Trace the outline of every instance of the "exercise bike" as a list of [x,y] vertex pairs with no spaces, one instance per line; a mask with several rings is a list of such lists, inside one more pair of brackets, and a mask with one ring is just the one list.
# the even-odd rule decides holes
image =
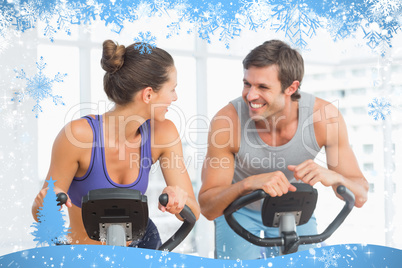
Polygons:
[[[308,184],[300,183],[294,183],[293,185],[298,189],[294,192],[290,192],[279,197],[272,197],[262,190],[257,190],[234,201],[225,209],[224,214],[226,220],[228,224],[239,236],[256,245],[266,247],[280,247],[281,255],[297,252],[299,245],[306,244],[320,243],[330,237],[343,222],[353,208],[355,203],[355,199],[354,194],[343,185],[337,186],[337,193],[344,199],[345,203],[343,208],[336,217],[321,234],[300,236],[296,232],[296,226],[307,223],[311,217],[315,209],[318,196],[318,191]],[[254,235],[240,225],[233,215],[234,212],[247,205],[264,198],[261,211],[262,223],[268,227],[279,227],[279,236],[272,238],[262,238]]]
[[[94,240],[106,242],[106,245],[119,246],[126,246],[126,242],[142,238],[144,236],[147,226],[149,217],[148,213],[147,196],[142,195],[140,191],[132,189],[116,188],[107,188],[103,189],[90,190],[87,195],[82,198],[82,217],[85,229],[89,237]],[[195,225],[196,219],[193,213],[186,204],[180,214],[184,221],[177,231],[164,243],[157,250],[171,251],[181,243],[187,236]],[[57,196],[58,205],[64,204],[67,200],[67,195],[60,192]],[[159,202],[165,207],[168,202],[168,194],[163,194],[159,196]]]

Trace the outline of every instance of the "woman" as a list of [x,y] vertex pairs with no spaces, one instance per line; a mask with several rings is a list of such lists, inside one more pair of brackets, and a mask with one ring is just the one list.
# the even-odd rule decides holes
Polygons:
[[[177,99],[175,88],[177,84],[177,75],[172,56],[162,49],[154,48],[150,54],[139,52],[133,44],[127,47],[117,44],[107,39],[103,44],[102,67],[106,72],[104,78],[104,89],[109,99],[115,103],[114,108],[102,115],[90,115],[71,122],[64,127],[58,135],[53,146],[50,168],[47,177],[55,180],[55,193],[62,192],[68,193],[67,207],[70,220],[70,244],[101,244],[87,237],[81,217],[81,198],[91,189],[119,187],[139,190],[144,194],[147,188],[150,169],[152,164],[159,160],[167,187],[161,192],[169,195],[169,201],[166,207],[159,204],[159,209],[177,215],[187,203],[198,220],[200,212],[183,159],[180,139],[176,128],[172,122],[164,118],[170,104]],[[141,241],[134,241],[131,246],[155,249],[160,245],[159,234],[151,219],[148,224],[146,233]],[[48,188],[46,181],[42,189],[36,197],[32,207],[33,216],[37,222],[37,208],[41,207]]]

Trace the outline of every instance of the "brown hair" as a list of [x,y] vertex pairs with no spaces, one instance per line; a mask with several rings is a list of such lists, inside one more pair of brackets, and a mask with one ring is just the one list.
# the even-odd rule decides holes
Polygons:
[[257,67],[264,67],[272,65],[276,65],[278,68],[278,78],[281,83],[282,93],[296,80],[300,82],[299,88],[290,96],[293,101],[299,100],[300,96],[299,90],[304,74],[304,62],[300,53],[285,43],[279,40],[270,40],[255,48],[247,55],[243,61],[243,68],[247,69],[252,66]]
[[109,99],[117,104],[124,105],[132,101],[135,94],[146,87],[150,87],[156,92],[160,89],[163,84],[168,81],[168,71],[174,64],[173,59],[169,53],[157,47],[153,47],[151,53],[141,53],[140,50],[135,48],[136,45],[145,45],[140,43],[135,43],[128,46],[120,45],[110,40],[103,41],[103,52],[101,62],[101,66],[106,72],[104,76],[104,89]]

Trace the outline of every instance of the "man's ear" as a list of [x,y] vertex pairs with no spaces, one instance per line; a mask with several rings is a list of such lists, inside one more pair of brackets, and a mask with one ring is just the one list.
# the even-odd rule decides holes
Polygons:
[[147,87],[142,90],[142,98],[144,102],[148,104],[151,100],[153,97],[154,93],[155,93],[151,87]]
[[290,96],[295,92],[296,92],[300,85],[300,82],[298,80],[294,80],[296,81],[293,81],[291,85],[285,90],[285,94],[286,94]]

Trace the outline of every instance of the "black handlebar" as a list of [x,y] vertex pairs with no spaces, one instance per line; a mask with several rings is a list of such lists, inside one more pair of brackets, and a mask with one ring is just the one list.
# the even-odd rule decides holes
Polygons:
[[245,229],[240,225],[232,214],[241,208],[249,204],[264,198],[269,195],[261,189],[239,198],[233,202],[225,209],[224,214],[226,220],[228,224],[237,234],[245,239],[250,242],[257,245],[266,247],[271,246],[280,246],[284,243],[282,237],[272,238],[263,238],[256,236]]
[[[282,237],[266,238],[257,237],[242,227],[233,216],[233,213],[245,206],[268,196],[270,196],[262,190],[257,190],[249,194],[239,198],[233,202],[225,209],[224,214],[226,220],[228,224],[237,234],[253,244],[266,247],[271,246],[282,246],[286,243]],[[337,193],[344,199],[345,203],[344,207],[332,222],[321,234],[306,236],[300,236],[300,244],[309,244],[322,242],[332,235],[335,231],[343,222],[353,208],[355,203],[355,198],[353,193],[344,186],[342,185],[337,187]]]
[[57,197],[56,201],[58,201],[57,205],[60,206],[66,203],[68,199],[67,195],[63,192],[60,192],[56,195]]
[[[195,216],[191,210],[186,204],[183,209],[179,214],[184,219],[183,223],[177,231],[164,243],[157,249],[160,250],[164,250],[171,251],[175,248],[185,239],[192,229],[195,224],[196,220]],[[168,196],[165,192],[165,194],[161,194],[159,198],[159,201],[161,205],[166,206],[168,202]]]
[[343,185],[337,186],[337,193],[344,199],[345,203],[343,208],[332,222],[321,234],[310,236],[301,236],[300,239],[301,244],[307,244],[318,243],[323,241],[330,237],[335,231],[343,222],[349,214],[353,208],[355,203],[355,197],[353,193]]

